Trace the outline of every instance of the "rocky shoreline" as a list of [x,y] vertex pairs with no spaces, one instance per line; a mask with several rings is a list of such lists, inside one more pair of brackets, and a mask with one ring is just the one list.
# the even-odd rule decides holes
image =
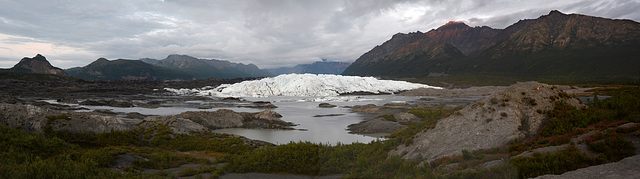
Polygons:
[[[172,130],[178,133],[186,133],[224,128],[258,128],[291,130],[294,124],[280,120],[281,115],[270,110],[276,106],[268,102],[261,102],[247,103],[240,99],[196,97],[179,97],[160,89],[167,87],[188,87],[192,88],[205,86],[239,82],[248,79],[216,79],[185,81],[161,82],[145,80],[90,81],[61,78],[50,80],[28,80],[0,79],[0,111],[0,124],[30,132],[43,131],[46,127],[56,131],[67,131],[77,133],[93,133],[108,132],[112,130],[130,130],[154,124],[171,124]],[[175,115],[163,116],[147,116],[136,112],[124,113],[115,113],[108,110],[95,110],[88,112],[77,112],[78,110],[87,111],[87,108],[73,107],[78,105],[91,106],[104,106],[126,108],[134,107],[151,108],[165,107],[169,103],[178,103],[191,100],[205,101],[208,105],[201,105],[196,108],[207,109],[232,105],[266,110],[256,113],[237,112],[223,109],[216,111],[190,111]],[[55,100],[51,103],[45,100]]]
[[[9,127],[14,128],[21,129],[27,132],[35,132],[45,130],[45,128],[49,128],[55,131],[66,131],[74,133],[95,133],[108,132],[112,130],[125,131],[133,130],[137,128],[148,126],[152,123],[163,124],[170,124],[170,128],[176,133],[184,133],[199,132],[225,128],[248,128],[281,129],[291,130],[295,124],[280,120],[281,115],[268,109],[258,113],[237,112],[230,110],[222,109],[215,111],[188,111],[176,115],[162,116],[147,116],[134,112],[124,114],[111,112],[107,110],[95,110],[91,112],[78,112],[71,110],[62,110],[54,109],[48,106],[37,106],[30,104],[14,104],[0,103],[0,123]],[[124,117],[118,117],[122,115],[127,115]]]

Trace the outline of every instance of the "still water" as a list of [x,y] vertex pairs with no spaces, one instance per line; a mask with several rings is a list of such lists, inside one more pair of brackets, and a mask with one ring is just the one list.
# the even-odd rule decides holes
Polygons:
[[[82,106],[90,109],[89,111],[97,109],[106,109],[115,112],[137,112],[146,115],[173,115],[188,111],[215,111],[219,109],[230,109],[239,112],[259,112],[265,109],[259,109],[235,107],[240,103],[250,103],[254,101],[268,101],[279,107],[272,110],[282,115],[282,120],[297,124],[294,130],[256,129],[233,128],[214,130],[214,132],[233,134],[240,135],[252,139],[260,140],[276,144],[285,144],[291,142],[306,141],[334,145],[338,143],[348,144],[356,142],[363,143],[368,143],[380,138],[376,137],[355,134],[351,134],[346,130],[348,125],[358,123],[364,120],[370,119],[374,116],[351,112],[346,106],[363,105],[370,104],[383,105],[387,103],[412,103],[417,101],[424,102],[421,97],[409,96],[383,95],[366,95],[364,96],[315,97],[285,97],[243,98],[247,102],[220,102],[188,101],[180,103],[166,104],[169,107],[151,108],[143,108],[139,107],[123,108],[104,106]],[[429,103],[464,104],[478,98],[446,98],[430,97]],[[338,106],[334,108],[321,108],[317,106],[324,102]],[[198,109],[203,106],[209,106],[214,108],[206,109]],[[314,117],[314,116],[330,115],[322,117]],[[48,99],[47,102],[53,102]]]

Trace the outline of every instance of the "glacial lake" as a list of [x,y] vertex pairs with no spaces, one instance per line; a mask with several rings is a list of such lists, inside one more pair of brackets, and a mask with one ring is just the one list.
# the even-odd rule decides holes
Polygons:
[[[291,142],[305,141],[333,145],[338,143],[347,144],[356,142],[361,143],[368,143],[377,139],[384,140],[384,138],[355,134],[351,134],[346,130],[348,125],[358,123],[376,116],[352,112],[347,106],[374,104],[379,106],[388,103],[411,103],[418,102],[452,104],[462,105],[479,98],[465,98],[452,98],[382,95],[364,95],[359,96],[315,97],[284,97],[280,96],[259,98],[251,97],[244,97],[245,102],[225,102],[187,101],[179,103],[172,103],[162,104],[170,107],[150,108],[135,107],[125,108],[102,106],[91,106],[67,104],[73,106],[85,107],[89,109],[83,111],[92,111],[96,109],[106,109],[115,112],[137,112],[146,115],[173,115],[188,111],[215,111],[219,109],[228,109],[240,112],[259,112],[266,109],[245,108],[233,106],[244,103],[249,104],[256,101],[269,101],[279,108],[270,109],[281,114],[284,121],[295,123],[294,130],[258,129],[231,128],[214,130],[214,132],[240,135],[251,139],[260,140],[276,144],[285,144]],[[325,102],[338,106],[334,108],[319,108],[319,104]],[[210,106],[210,109],[199,109],[203,106]],[[427,102],[419,98],[431,98]],[[44,100],[51,103],[57,103],[53,100]],[[313,117],[318,115],[324,117]]]

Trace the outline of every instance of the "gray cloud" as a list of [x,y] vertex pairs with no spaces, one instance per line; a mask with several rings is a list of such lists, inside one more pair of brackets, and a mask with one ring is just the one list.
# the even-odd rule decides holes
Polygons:
[[[293,0],[250,0],[238,1],[216,0],[151,0],[129,1],[124,0],[106,1],[59,0],[42,1],[33,0],[0,0],[0,59],[12,59],[16,62],[23,57],[43,53],[56,66],[64,67],[83,66],[100,57],[137,59],[147,57],[161,59],[170,54],[186,54],[201,58],[214,58],[246,63],[253,63],[263,68],[292,65],[311,62],[325,58],[338,61],[353,61],[365,52],[389,39],[394,34],[400,32],[426,31],[436,28],[450,20],[464,21],[473,26],[488,26],[496,28],[503,28],[522,19],[536,18],[554,9],[567,13],[575,13],[612,18],[640,20],[640,2],[636,0],[604,1],[590,0],[559,1],[545,0],[536,1],[524,0],[517,1],[505,0],[425,0],[366,1],[352,0],[301,1]],[[0,64],[7,67],[7,60]]]

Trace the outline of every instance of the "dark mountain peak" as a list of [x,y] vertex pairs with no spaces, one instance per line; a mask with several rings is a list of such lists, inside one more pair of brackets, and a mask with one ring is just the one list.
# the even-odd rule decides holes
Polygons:
[[463,22],[459,21],[450,21],[444,25],[440,26],[439,28],[425,33],[429,38],[441,40],[446,42],[459,49],[463,54],[468,55],[474,52],[486,49],[495,43],[492,39],[496,36],[499,30],[484,26],[485,27],[471,27]]
[[106,64],[110,62],[108,59],[104,58],[100,58],[96,60],[88,65],[86,66],[95,65]]
[[454,58],[459,58],[465,56],[460,51],[442,39],[431,38],[424,33],[418,31],[406,34],[399,33],[394,35],[391,39],[385,42],[381,45],[375,47],[361,56],[342,73],[344,75],[360,75],[389,76],[401,76],[411,72],[411,76],[418,76],[428,74],[432,72],[429,68]]
[[275,75],[295,73],[296,74],[302,74],[306,73],[317,74],[340,74],[351,64],[346,62],[340,62],[330,61],[326,59],[320,59],[323,61],[316,61],[312,63],[308,64],[299,64],[293,67],[285,67],[269,69],[265,69]]
[[48,64],[48,62],[44,56],[40,54],[37,54],[36,56],[31,59],[33,60],[42,61],[46,61]]
[[403,41],[414,39],[414,40],[417,39],[427,38],[425,34],[419,31],[415,32],[406,33],[398,33],[392,36],[392,37],[389,41],[393,43]]
[[164,59],[166,60],[197,60],[197,58],[191,56],[185,55],[176,54],[172,54],[168,56],[166,56],[168,57]]
[[140,61],[142,61],[146,63],[153,64],[154,64],[154,65],[159,63],[159,60],[150,58],[141,58]]
[[557,10],[553,10],[546,16],[565,16],[568,14],[565,14]]
[[104,63],[105,62],[109,62],[109,60],[105,58],[100,58],[96,60],[96,62],[100,62]]
[[449,22],[441,26],[437,29],[436,30],[442,30],[459,29],[465,29],[472,28],[463,22],[461,21],[449,21]]
[[65,76],[67,75],[62,69],[52,66],[49,62],[43,55],[39,54],[32,58],[25,57],[17,64],[12,68],[11,69],[12,71],[27,72],[31,73],[50,74],[60,75]]

